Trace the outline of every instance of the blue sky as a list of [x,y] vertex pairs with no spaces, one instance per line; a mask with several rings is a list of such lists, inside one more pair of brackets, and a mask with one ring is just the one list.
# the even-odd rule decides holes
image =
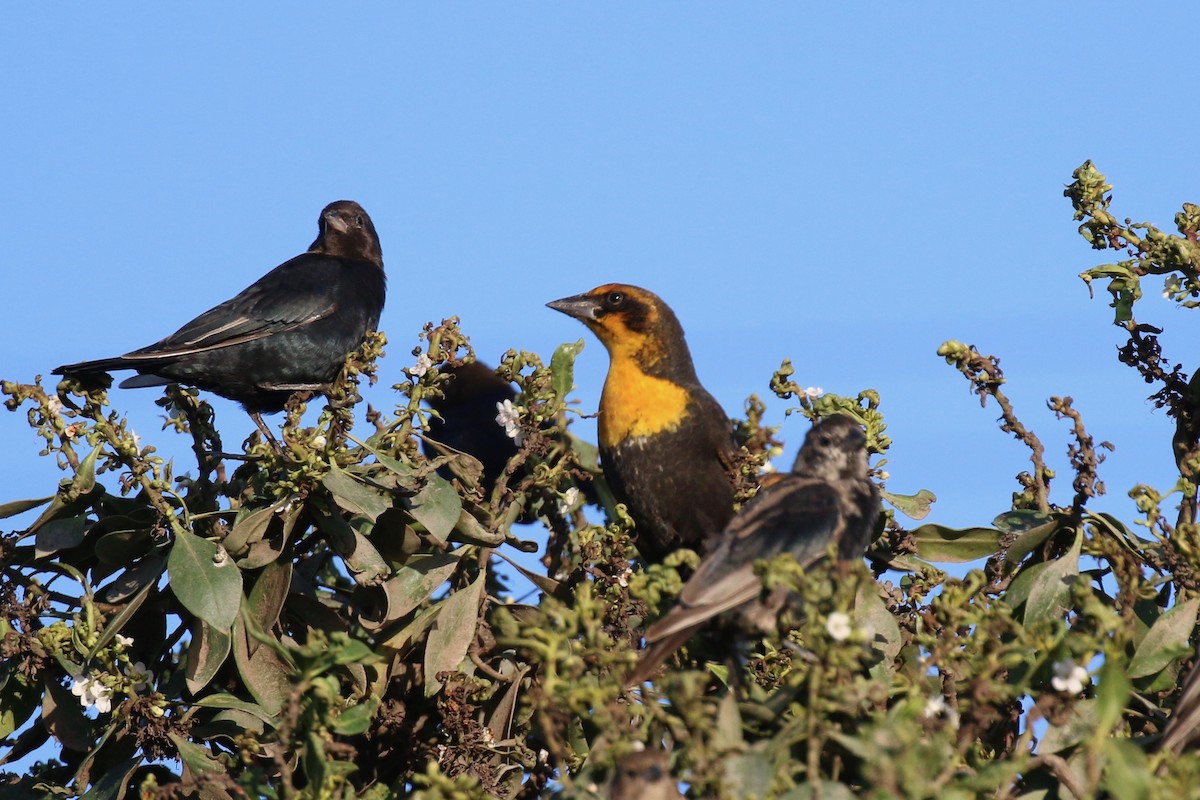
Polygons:
[[[1070,393],[1093,434],[1118,446],[1103,471],[1111,494],[1099,506],[1130,519],[1129,486],[1173,483],[1169,420],[1144,401],[1148,387],[1114,359],[1121,337],[1102,296],[1090,301],[1077,273],[1105,259],[1078,238],[1062,188],[1080,162],[1091,157],[1117,187],[1115,213],[1168,225],[1181,201],[1200,201],[1200,171],[1190,145],[1200,122],[1191,91],[1198,17],[1182,5],[1149,4],[1132,20],[1117,6],[939,4],[376,4],[14,5],[0,31],[4,94],[5,337],[0,343],[0,377],[25,381],[64,362],[115,355],[154,341],[308,246],[320,207],[339,197],[361,201],[380,231],[391,288],[381,324],[391,341],[380,384],[398,382],[423,322],[458,314],[484,361],[516,346],[549,355],[557,343],[586,338],[576,376],[583,409],[595,409],[608,358],[582,326],[542,304],[611,280],[639,284],[662,294],[683,321],[701,379],[732,414],[790,356],[801,383],[851,395],[868,386],[881,392],[892,436],[891,490],[932,489],[941,498],[931,519],[950,525],[981,524],[1005,509],[1028,455],[1005,435],[934,351],[947,338],[1001,355],[1018,412],[1043,438],[1064,475],[1067,428],[1044,409],[1046,396]],[[7,458],[2,501],[48,494],[60,476],[19,414],[0,413],[0,447]],[[146,440],[186,458],[183,442],[161,432],[153,389],[111,395]],[[1192,364],[1197,320],[1156,300],[1139,314],[1166,327],[1166,355]],[[234,404],[216,401],[227,444],[253,429]],[[784,427],[788,464],[805,428],[794,418]],[[382,386],[369,397],[386,408],[393,402]],[[772,420],[780,421],[785,403],[771,400]],[[1069,502],[1069,478],[1055,496]]]

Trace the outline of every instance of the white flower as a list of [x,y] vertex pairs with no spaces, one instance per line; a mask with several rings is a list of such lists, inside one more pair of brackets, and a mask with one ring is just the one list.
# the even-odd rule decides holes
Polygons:
[[139,691],[150,687],[154,681],[153,673],[149,671],[143,662],[139,661],[130,665],[127,674],[135,691]]
[[806,387],[803,391],[804,395],[809,398],[815,398],[820,396],[825,393],[822,387]]
[[321,449],[326,448],[327,442],[326,437],[322,434],[317,434],[311,441],[312,448]]
[[414,377],[419,378],[423,377],[433,365],[433,363],[428,354],[423,352],[417,358],[415,364],[411,367],[407,368],[407,372]]
[[623,588],[627,588],[629,578],[633,575],[633,571],[630,567],[626,567],[624,571],[618,576],[617,583]]
[[580,492],[578,488],[574,487],[569,487],[563,495],[563,502],[568,509],[573,508],[578,503],[580,496]]
[[520,418],[519,412],[509,398],[501,402],[497,402],[496,406],[498,413],[495,419],[498,424],[504,427],[506,435],[514,440],[519,447],[522,443],[522,437],[519,424]]
[[129,647],[134,643],[134,639],[132,637],[128,637],[118,633],[115,635],[115,639],[118,644],[124,647]]
[[1085,684],[1090,682],[1090,677],[1086,669],[1069,660],[1054,661],[1053,667],[1054,675],[1051,680],[1052,687],[1057,691],[1075,695],[1080,694],[1083,690]]
[[53,415],[60,415],[63,409],[63,405],[58,396],[56,395],[47,396],[46,405]]
[[1163,297],[1170,300],[1174,295],[1182,290],[1182,283],[1178,275],[1170,275],[1165,279],[1164,284]]
[[933,718],[941,716],[948,712],[949,707],[944,697],[939,695],[928,699],[924,707],[923,714],[925,718]]
[[101,713],[108,713],[112,706],[112,689],[101,683],[98,678],[87,677],[73,681],[71,692],[80,699],[81,706],[85,708],[95,707]]
[[762,465],[761,474],[767,474],[776,473],[778,469],[772,462],[768,461]]
[[849,638],[853,630],[849,616],[842,612],[834,612],[827,617],[826,629],[830,636],[836,641],[844,641]]

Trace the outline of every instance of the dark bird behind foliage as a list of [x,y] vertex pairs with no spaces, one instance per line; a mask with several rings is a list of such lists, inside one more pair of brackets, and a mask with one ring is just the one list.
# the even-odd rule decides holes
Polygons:
[[624,503],[635,524],[636,545],[644,561],[658,562],[677,548],[685,547],[704,552],[709,538],[718,534],[733,516],[734,480],[731,469],[735,448],[730,421],[718,403],[700,384],[679,321],[666,303],[650,291],[629,285],[607,284],[580,295],[554,301],[546,305],[578,319],[592,330],[609,352],[610,363],[599,406],[599,448],[604,475],[617,500]]
[[1173,710],[1164,727],[1162,736],[1157,745],[1158,749],[1179,754],[1187,750],[1195,750],[1200,742],[1200,671],[1197,667],[1200,663],[1198,658],[1184,682],[1179,697]]
[[[517,443],[505,433],[505,428],[497,421],[498,405],[507,400],[516,400],[517,392],[513,384],[500,377],[489,367],[478,361],[441,369],[451,379],[439,385],[444,396],[428,399],[429,406],[441,416],[429,418],[428,438],[476,458],[482,466],[480,485],[487,498],[510,460],[518,451]],[[425,455],[431,459],[439,455],[437,448],[426,441],[421,444]]]
[[269,437],[259,414],[280,411],[294,391],[322,391],[336,378],[348,355],[359,346],[366,332],[377,326],[385,298],[385,281],[380,243],[372,222],[361,206],[350,200],[328,204],[319,217],[319,235],[306,252],[276,267],[238,295],[204,313],[161,341],[118,357],[61,366],[52,372],[82,380],[114,370],[135,369],[139,374],[120,383],[122,389],[180,383],[206,390],[242,404]]
[[683,589],[677,605],[646,632],[646,645],[630,683],[638,684],[650,678],[661,663],[710,619],[736,609],[756,628],[770,628],[789,597],[783,591],[759,604],[763,584],[754,571],[755,562],[789,553],[803,566],[811,566],[824,557],[831,543],[836,543],[838,560],[849,561],[862,558],[871,539],[880,509],[880,493],[868,476],[869,469],[865,435],[858,422],[840,414],[820,421],[810,430],[790,472],[763,488],[738,514],[723,533],[718,547],[702,561]]
[[669,772],[667,752],[647,749],[627,755],[617,766],[609,788],[608,800],[683,800],[683,796],[679,791],[677,783]]

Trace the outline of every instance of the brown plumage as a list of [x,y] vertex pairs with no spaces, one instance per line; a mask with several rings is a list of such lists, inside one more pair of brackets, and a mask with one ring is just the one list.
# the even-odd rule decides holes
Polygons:
[[771,626],[788,598],[785,592],[758,603],[762,590],[760,578],[754,574],[755,562],[789,553],[802,565],[811,565],[823,558],[831,542],[836,542],[838,558],[845,561],[861,558],[869,544],[879,512],[879,492],[869,478],[865,433],[856,421],[841,415],[819,421],[809,432],[790,473],[764,487],[729,524],[714,551],[705,558],[685,586],[676,606],[646,632],[646,647],[630,680],[633,685],[649,679],[663,662],[708,621],[721,614],[735,611],[756,628]]
[[671,776],[668,763],[668,754],[660,750],[645,750],[629,754],[617,765],[608,792],[609,800],[683,800],[683,796],[679,791],[677,781]]
[[609,283],[577,296],[554,301],[547,305],[581,321],[594,332],[610,354],[610,363],[599,407],[599,448],[604,474],[617,500],[624,503],[636,524],[636,544],[643,559],[656,563],[681,546],[704,552],[709,539],[719,533],[733,516],[734,488],[730,467],[735,451],[731,423],[718,403],[699,383],[682,328],[672,310],[655,294],[639,287]]

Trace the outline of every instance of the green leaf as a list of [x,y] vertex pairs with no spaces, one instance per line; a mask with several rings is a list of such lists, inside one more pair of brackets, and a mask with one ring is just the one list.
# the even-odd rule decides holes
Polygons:
[[236,558],[241,558],[246,552],[250,545],[263,539],[278,509],[282,507],[287,501],[282,501],[270,506],[252,509],[243,508],[239,512],[229,533],[222,542],[226,550]]
[[198,620],[199,630],[198,635],[194,635],[188,647],[185,675],[186,683],[189,692],[197,694],[207,687],[229,655],[232,644],[232,638],[229,631],[220,631],[202,620]]
[[962,563],[972,561],[995,554],[999,547],[1001,532],[990,528],[975,527],[963,529],[952,529],[938,524],[925,524],[913,530],[911,534],[917,546],[917,553],[920,558],[930,562]]
[[87,524],[87,516],[82,514],[77,516],[50,520],[37,529],[35,554],[35,558],[43,558],[59,551],[69,549],[77,546],[83,542]]
[[341,735],[353,736],[361,734],[367,731],[376,711],[379,707],[380,701],[378,697],[369,697],[364,702],[345,710],[334,719],[332,727],[335,732]]
[[1146,753],[1131,741],[1124,739],[1107,739],[1105,743],[1107,761],[1101,783],[1115,800],[1147,800],[1151,797],[1154,784],[1154,777],[1149,767]]
[[248,702],[226,693],[218,693],[196,700],[193,704],[200,707],[235,710],[243,712],[260,720],[269,726],[274,726],[277,721],[274,716],[257,704]]
[[440,604],[434,625],[427,639],[425,655],[425,693],[427,697],[436,694],[443,684],[437,677],[440,672],[458,670],[475,638],[481,599],[486,573],[483,569],[470,585],[451,594]]
[[922,489],[913,495],[901,495],[881,490],[881,496],[902,513],[914,520],[921,520],[929,514],[931,505],[937,500],[936,496],[930,490]]
[[54,499],[54,495],[36,499],[21,500],[0,504],[0,519],[8,518],[48,503]]
[[305,775],[310,786],[315,787],[321,787],[325,784],[326,776],[327,759],[323,740],[317,732],[310,730],[306,738],[306,744],[301,757]]
[[141,757],[124,760],[101,770],[101,774],[96,781],[87,792],[83,794],[80,800],[117,800],[124,796],[126,785],[130,777],[141,763]]
[[223,548],[194,534],[185,533],[176,537],[169,556],[167,569],[171,586],[176,596],[185,608],[220,631],[229,631],[238,614],[243,597],[241,571]]
[[1161,615],[1140,642],[1128,666],[1128,676],[1135,679],[1157,673],[1173,661],[1192,652],[1189,639],[1196,624],[1197,615],[1200,610],[1200,598],[1193,598],[1172,608]]
[[1042,525],[1053,520],[1052,516],[1044,512],[1025,509],[1019,509],[1002,513],[992,520],[992,525],[1003,532],[1010,533],[1019,533]]
[[247,607],[249,612],[263,629],[268,630],[272,628],[278,619],[290,590],[293,570],[293,563],[289,560],[273,561],[264,567],[255,581],[248,596]]
[[276,649],[279,643],[274,641],[275,646],[269,646],[251,638],[244,618],[239,614],[233,626],[233,653],[240,674],[251,695],[263,709],[272,715],[277,715],[287,702],[291,689],[290,676],[294,667],[280,656]]
[[1074,542],[1070,550],[1058,559],[1047,563],[1045,569],[1041,571],[1031,585],[1023,619],[1027,627],[1042,621],[1062,617],[1066,611],[1072,583],[1079,579],[1079,562],[1082,540],[1082,530],[1077,530]]
[[6,737],[21,727],[30,717],[40,705],[42,697],[41,685],[37,683],[28,683],[25,677],[16,672],[16,660],[11,660],[0,666],[0,732],[0,738]]
[[1082,742],[1097,730],[1097,701],[1092,699],[1084,699],[1077,702],[1071,707],[1070,714],[1064,722],[1049,725],[1038,747],[1039,752],[1051,754],[1062,752]]
[[379,491],[356,480],[347,472],[334,466],[322,479],[322,483],[330,492],[336,504],[341,508],[353,514],[363,516],[373,521],[391,506],[391,501]]
[[880,597],[878,585],[872,582],[860,586],[856,594],[853,612],[854,625],[860,628],[874,631],[874,640],[870,645],[884,654],[888,663],[899,654],[902,643],[902,634],[895,617],[890,613]]
[[387,605],[382,622],[392,622],[400,619],[429,598],[435,589],[446,581],[459,566],[464,548],[451,553],[416,554],[388,580],[383,584]]
[[440,542],[444,542],[457,524],[462,506],[461,499],[450,483],[435,473],[428,476],[426,484],[416,495],[409,500],[409,510],[414,519],[427,529],[428,533]]
[[552,388],[560,401],[564,401],[574,387],[574,363],[577,356],[585,346],[584,338],[580,338],[577,342],[560,344],[555,350],[551,358],[550,367],[552,375]]
[[160,557],[147,559],[132,570],[141,573],[139,579],[145,581],[135,596],[125,604],[121,611],[111,618],[85,657],[85,663],[89,661],[119,633],[139,609],[157,582],[157,577],[161,575],[165,561]]
[[1124,664],[1109,656],[1101,668],[1096,689],[1097,711],[1096,727],[1092,735],[1097,739],[1103,739],[1109,736],[1121,722],[1125,708],[1132,691],[1132,685],[1125,671]]
[[213,774],[225,773],[224,765],[214,758],[208,748],[190,741],[177,733],[168,732],[167,736],[176,747],[181,760],[194,775]]
[[1059,530],[1060,522],[1052,519],[1048,522],[1027,529],[1021,532],[1005,552],[1005,562],[1009,565],[1014,565],[1019,563],[1030,553],[1040,546]]

